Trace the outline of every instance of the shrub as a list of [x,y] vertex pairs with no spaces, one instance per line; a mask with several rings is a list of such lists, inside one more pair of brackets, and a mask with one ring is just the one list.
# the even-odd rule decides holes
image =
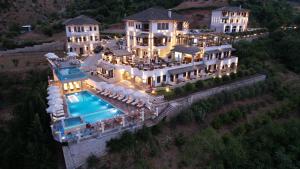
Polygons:
[[228,76],[226,75],[222,77],[223,81],[225,82],[230,80],[230,76]]
[[177,95],[181,95],[183,93],[183,89],[180,87],[178,87],[174,89],[174,93]]
[[184,86],[184,90],[187,92],[191,92],[195,90],[195,88],[194,84],[190,83],[188,83]]
[[197,89],[201,89],[205,86],[204,85],[202,80],[198,80],[195,84],[195,85]]
[[186,140],[182,133],[181,133],[176,136],[174,142],[175,140],[175,145],[180,148],[182,146],[185,144]]
[[238,78],[237,77],[236,73],[231,73],[230,76],[230,78],[234,80],[234,79]]
[[98,162],[98,158],[94,155],[90,155],[87,159],[87,168],[89,169],[93,169],[97,167]]

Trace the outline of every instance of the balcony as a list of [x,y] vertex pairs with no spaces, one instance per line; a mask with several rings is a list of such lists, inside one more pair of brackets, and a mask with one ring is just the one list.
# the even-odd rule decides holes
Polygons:
[[148,43],[142,42],[137,42],[137,45],[140,46],[148,46]]

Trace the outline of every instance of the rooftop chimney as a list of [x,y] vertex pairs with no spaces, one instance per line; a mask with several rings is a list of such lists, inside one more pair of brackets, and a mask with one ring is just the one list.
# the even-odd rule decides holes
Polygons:
[[172,9],[168,9],[168,17],[171,18],[172,18]]

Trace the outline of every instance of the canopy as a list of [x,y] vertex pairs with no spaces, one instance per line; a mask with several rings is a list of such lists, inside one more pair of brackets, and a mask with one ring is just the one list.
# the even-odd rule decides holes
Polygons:
[[49,92],[48,90],[48,95],[59,94],[60,94],[60,91],[58,90],[50,90]]
[[47,91],[55,89],[59,89],[59,87],[57,86],[50,86],[46,89],[49,90]]
[[107,83],[105,82],[97,82],[95,86],[97,89],[102,90],[103,90],[105,85],[107,85]]
[[103,89],[106,89],[107,90],[112,88],[116,86],[112,84],[105,84],[107,85],[103,85]]
[[56,55],[55,54],[55,53],[48,53],[44,55],[49,59],[57,59],[60,58]]
[[75,52],[68,52],[67,55],[69,57],[74,57],[74,58],[78,56],[79,55]]
[[125,88],[121,86],[116,86],[116,87],[112,89],[112,92],[116,94],[116,93],[120,93],[119,94],[123,92],[120,92],[125,90]]
[[125,96],[126,94],[127,96],[135,92],[135,91],[131,89],[127,89],[125,92]]
[[48,101],[49,100],[56,98],[60,98],[62,96],[58,93],[54,93],[56,94],[52,94],[47,97]]
[[61,105],[52,105],[50,106],[46,109],[47,113],[53,113],[61,109],[63,109],[63,106]]
[[63,104],[63,100],[60,98],[55,98],[53,99],[48,101],[48,104],[51,105],[59,104]]

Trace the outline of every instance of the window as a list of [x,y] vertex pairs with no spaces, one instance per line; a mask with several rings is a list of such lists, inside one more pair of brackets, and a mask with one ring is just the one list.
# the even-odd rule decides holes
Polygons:
[[170,75],[170,81],[173,82],[174,82],[174,75]]
[[85,42],[87,40],[86,37],[83,37],[83,41]]
[[90,36],[90,41],[93,41],[93,36]]
[[130,21],[128,23],[129,28],[130,27],[134,27],[134,22]]
[[81,32],[81,28],[79,27],[77,27],[77,31],[80,32]]
[[68,38],[68,42],[71,42],[71,38],[69,36]]
[[71,27],[68,27],[68,31],[71,32]]
[[161,81],[161,77],[159,76],[157,76],[157,83],[160,83]]
[[94,27],[94,31],[97,31],[97,27],[95,25]]
[[90,31],[92,31],[92,26],[89,27]]
[[230,30],[230,26],[226,26],[225,29],[225,33],[229,32]]
[[98,36],[95,36],[95,41],[98,41]]
[[242,26],[239,26],[239,32],[242,32],[243,30]]
[[136,24],[136,29],[141,29],[141,25],[140,24]]
[[188,73],[184,72],[183,75],[183,77],[186,77],[186,74]]
[[77,27],[74,27],[74,31],[77,32]]
[[81,31],[84,32],[84,27],[81,27]]
[[166,75],[163,75],[163,82],[166,82]]
[[130,36],[130,40],[133,40],[133,36]]
[[168,30],[169,28],[169,23],[157,23],[157,30]]
[[232,28],[232,32],[236,32],[236,30],[237,26],[233,26]]

